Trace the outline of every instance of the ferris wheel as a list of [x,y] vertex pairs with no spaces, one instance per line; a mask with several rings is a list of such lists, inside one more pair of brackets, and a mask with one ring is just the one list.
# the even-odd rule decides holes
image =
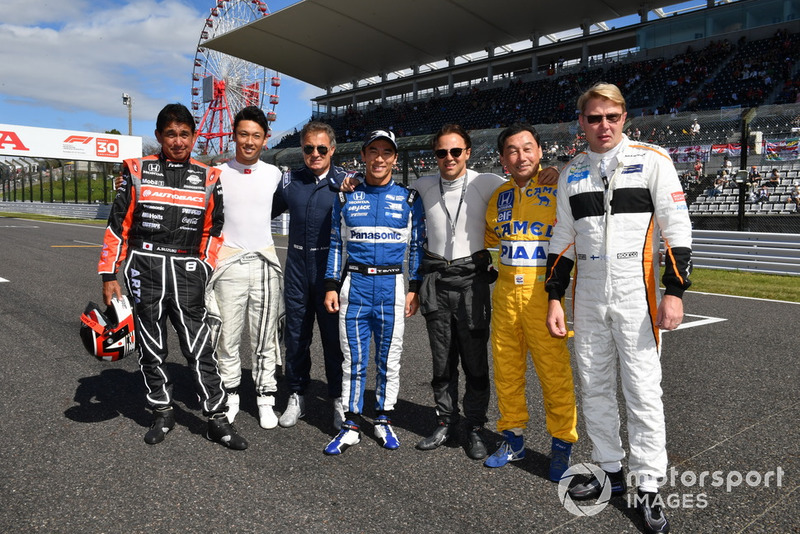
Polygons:
[[259,0],[218,0],[212,7],[201,31],[196,51],[192,76],[192,109],[199,134],[195,151],[201,155],[225,153],[232,148],[233,116],[244,107],[254,105],[263,109],[270,124],[278,118],[275,109],[279,101],[280,74],[271,72],[261,66],[204,47],[206,41],[240,27],[269,14],[266,3]]

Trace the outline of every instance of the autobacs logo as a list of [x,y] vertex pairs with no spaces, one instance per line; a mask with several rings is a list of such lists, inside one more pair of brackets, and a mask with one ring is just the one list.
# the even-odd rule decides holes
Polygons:
[[198,203],[202,204],[205,200],[205,196],[201,195],[183,194],[178,192],[148,189],[143,189],[142,196],[144,199],[159,201],[157,200],[173,201],[189,203]]

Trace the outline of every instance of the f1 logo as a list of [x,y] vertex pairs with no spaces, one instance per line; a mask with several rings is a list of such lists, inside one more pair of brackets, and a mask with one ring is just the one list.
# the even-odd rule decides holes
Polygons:
[[88,144],[94,137],[81,136],[77,135],[72,135],[68,137],[62,142],[67,143],[75,143]]

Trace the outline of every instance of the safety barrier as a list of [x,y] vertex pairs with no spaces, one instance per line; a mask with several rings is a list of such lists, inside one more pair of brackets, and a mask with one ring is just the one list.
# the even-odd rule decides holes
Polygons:
[[800,275],[800,234],[745,232],[702,230],[693,230],[693,263],[695,267],[712,269],[731,270],[787,275]]

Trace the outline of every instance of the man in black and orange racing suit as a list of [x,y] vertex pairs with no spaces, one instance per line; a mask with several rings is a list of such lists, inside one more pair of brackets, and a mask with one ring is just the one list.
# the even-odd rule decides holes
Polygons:
[[205,286],[216,261],[224,218],[219,172],[189,157],[197,135],[192,114],[182,104],[168,104],[158,115],[155,134],[162,147],[161,154],[124,161],[123,180],[111,208],[98,270],[102,277],[104,302],[109,306],[112,296],[122,297],[116,275],[122,263],[126,287],[134,301],[139,357],[139,361],[147,389],[147,400],[154,413],[153,424],[143,439],[149,444],[160,443],[175,423],[171,380],[164,365],[167,355],[167,317],[178,334],[181,349],[189,365],[204,414],[209,417],[207,438],[233,449],[246,449],[247,441],[237,434],[225,416],[226,401],[213,349],[204,301]]

